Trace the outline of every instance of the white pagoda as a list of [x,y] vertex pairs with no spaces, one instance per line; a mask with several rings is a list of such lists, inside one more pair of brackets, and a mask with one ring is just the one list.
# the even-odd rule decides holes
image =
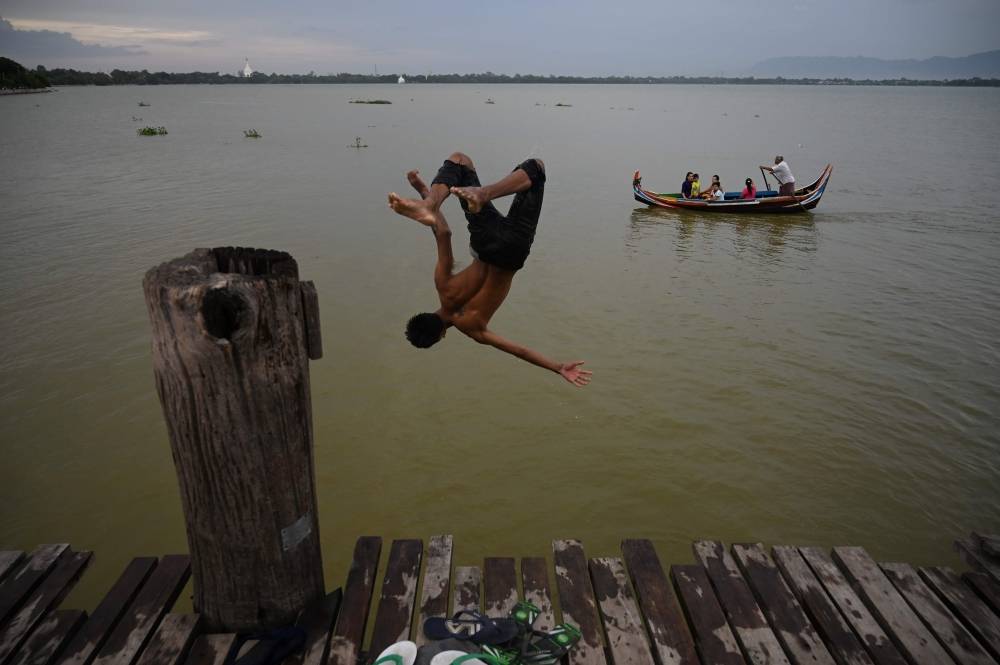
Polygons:
[[400,84],[405,84],[406,82],[405,78],[401,75],[398,78],[397,83]]
[[242,76],[245,78],[250,78],[255,71],[249,66],[248,57],[245,60],[245,66],[242,71]]

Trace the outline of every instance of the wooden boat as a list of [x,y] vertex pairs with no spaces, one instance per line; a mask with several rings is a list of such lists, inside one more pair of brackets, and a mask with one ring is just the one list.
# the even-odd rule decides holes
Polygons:
[[641,188],[641,174],[637,170],[633,177],[634,199],[650,206],[678,210],[695,210],[701,212],[747,213],[792,213],[808,211],[817,206],[826,188],[833,169],[829,163],[815,182],[796,190],[792,196],[779,196],[775,190],[758,191],[754,199],[740,200],[740,192],[726,192],[724,200],[716,201],[701,199],[685,199],[678,193],[658,193]]

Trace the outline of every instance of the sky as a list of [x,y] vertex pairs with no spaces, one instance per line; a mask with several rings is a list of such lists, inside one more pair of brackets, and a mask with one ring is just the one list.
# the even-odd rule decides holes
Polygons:
[[399,73],[408,74],[480,72],[598,76],[740,75],[765,58],[785,56],[864,56],[892,59],[962,56],[1000,48],[1000,0],[759,0],[750,3],[725,0],[685,4],[674,0],[614,2],[591,0],[405,2],[398,0],[282,0],[0,0],[0,54],[27,66],[68,67],[90,71],[131,70],[237,72],[248,58],[253,69],[269,73]]

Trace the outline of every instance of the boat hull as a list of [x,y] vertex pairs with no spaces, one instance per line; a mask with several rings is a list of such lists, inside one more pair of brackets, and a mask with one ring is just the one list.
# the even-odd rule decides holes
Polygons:
[[832,165],[827,165],[818,179],[807,186],[796,190],[793,196],[760,196],[752,200],[737,199],[722,201],[709,201],[698,199],[685,199],[675,195],[656,193],[642,188],[640,175],[637,171],[633,178],[633,191],[635,200],[650,206],[676,210],[689,210],[701,212],[744,214],[778,213],[785,214],[809,212],[819,204],[833,170]]

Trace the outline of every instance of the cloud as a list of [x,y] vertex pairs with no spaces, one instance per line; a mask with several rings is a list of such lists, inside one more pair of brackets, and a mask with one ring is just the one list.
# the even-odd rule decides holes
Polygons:
[[200,30],[166,30],[127,25],[78,22],[55,20],[11,19],[17,29],[39,31],[59,31],[70,33],[76,39],[84,42],[101,43],[116,46],[130,46],[135,44],[150,45],[167,45],[188,47],[216,45],[220,42],[212,33]]
[[77,56],[90,57],[99,56],[130,56],[147,54],[141,46],[133,44],[110,46],[83,43],[68,32],[58,32],[46,29],[40,30],[28,30],[15,28],[10,21],[0,18],[0,52],[20,58],[72,57]]

